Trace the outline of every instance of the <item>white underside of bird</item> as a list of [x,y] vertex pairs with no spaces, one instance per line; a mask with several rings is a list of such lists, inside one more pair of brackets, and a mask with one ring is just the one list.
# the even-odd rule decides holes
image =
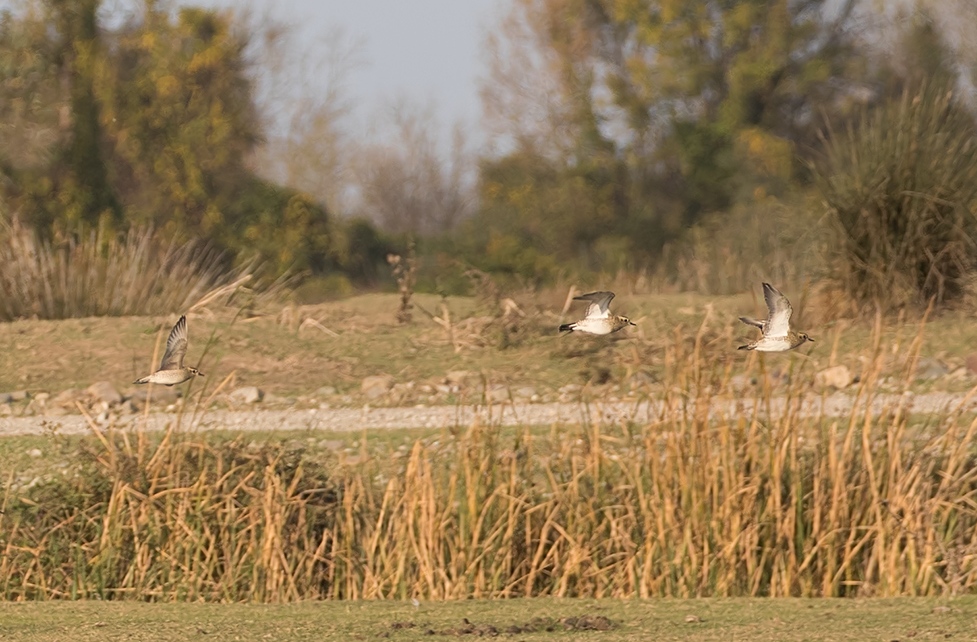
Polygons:
[[615,332],[628,325],[635,325],[625,317],[610,315],[609,304],[615,296],[612,292],[600,291],[602,292],[593,292],[574,297],[574,300],[586,301],[590,303],[586,316],[579,321],[559,326],[560,332],[582,332],[597,335],[607,335]]
[[148,376],[139,379],[134,383],[141,384],[149,383],[172,386],[182,383],[196,376],[184,368],[176,370],[159,370]]
[[609,315],[605,315],[601,317],[588,317],[574,323],[570,324],[570,328],[574,331],[583,332],[598,335],[604,335],[612,333],[614,328]]
[[790,350],[793,346],[787,336],[779,337],[773,337],[765,336],[751,345],[753,350],[761,352],[781,352]]

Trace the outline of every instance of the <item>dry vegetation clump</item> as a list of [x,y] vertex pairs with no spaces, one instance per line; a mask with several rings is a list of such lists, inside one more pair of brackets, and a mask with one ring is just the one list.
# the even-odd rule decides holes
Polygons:
[[242,440],[215,446],[184,434],[170,431],[155,448],[148,445],[144,435],[111,434],[84,448],[70,477],[38,485],[19,505],[16,518],[7,517],[3,529],[5,550],[0,566],[0,584],[6,599],[75,598],[281,602],[315,595],[326,580],[319,546],[326,523],[333,523],[337,504],[337,487],[322,470],[313,466],[298,453],[279,448],[252,448]]
[[[935,417],[914,417],[907,397],[877,396],[885,355],[903,355],[908,390],[922,335],[884,345],[880,325],[874,335],[850,414],[840,419],[814,413],[823,400],[808,385],[810,369],[801,358],[775,393],[768,377],[774,361],[752,354],[745,369],[706,359],[707,335],[681,342],[667,356],[665,380],[649,416],[607,417],[596,402],[586,410],[592,421],[578,428],[555,426],[546,434],[523,429],[511,434],[480,422],[417,442],[398,458],[375,456],[365,440],[360,455],[324,466],[319,453],[281,445],[253,446],[237,440],[219,447],[199,434],[172,431],[154,447],[140,434],[99,433],[65,475],[28,489],[6,488],[0,515],[0,595],[7,600],[74,598],[283,602],[308,599],[451,598],[536,596],[844,596],[953,594],[977,590],[977,421],[963,403]],[[729,383],[735,371],[757,379],[758,385],[745,395]]]
[[42,240],[32,231],[15,225],[0,231],[0,320],[7,321],[22,318],[61,319],[100,316],[155,315],[180,312],[220,299],[225,300],[253,277],[254,263],[234,267],[230,257],[205,243],[191,241],[183,243],[164,240],[151,229],[133,230],[121,237],[101,231],[77,238],[72,237],[59,244]]
[[697,292],[703,294],[723,295],[749,291],[763,280],[794,289],[813,275],[826,273],[826,258],[831,229],[826,217],[817,212],[819,204],[808,198],[797,196],[782,201],[772,197],[759,195],[754,201],[737,205],[728,211],[712,215],[690,229],[681,240],[665,247],[660,261],[648,279],[655,288],[661,291]]
[[938,306],[959,301],[966,293],[976,268],[975,255],[977,227],[973,214],[977,205],[977,133],[972,114],[954,97],[952,89],[933,83],[903,92],[901,98],[862,113],[856,122],[841,132],[827,131],[822,158],[812,168],[838,239],[832,274],[847,296],[861,306],[889,311],[908,305],[924,307],[931,298]]

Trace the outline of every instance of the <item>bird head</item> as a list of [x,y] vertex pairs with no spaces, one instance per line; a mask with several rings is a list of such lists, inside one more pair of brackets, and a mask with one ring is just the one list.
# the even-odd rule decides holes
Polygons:
[[801,341],[806,341],[815,342],[815,340],[807,334],[802,332],[801,332],[797,335],[803,340]]
[[188,370],[192,375],[197,376],[201,376],[201,377],[205,376],[204,374],[197,369],[192,367],[188,367]]

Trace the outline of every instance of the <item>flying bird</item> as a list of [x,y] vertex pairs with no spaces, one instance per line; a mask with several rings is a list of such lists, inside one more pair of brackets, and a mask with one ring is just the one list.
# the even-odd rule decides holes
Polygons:
[[743,323],[754,326],[760,329],[762,333],[761,338],[747,345],[739,346],[739,350],[755,350],[763,352],[781,352],[795,349],[807,341],[815,340],[803,332],[797,332],[790,329],[790,319],[792,312],[792,308],[788,299],[778,290],[768,283],[763,283],[764,296],[768,309],[768,318],[762,321],[746,317],[739,317]]
[[166,350],[161,361],[159,369],[151,375],[138,379],[133,383],[138,384],[154,383],[170,386],[182,383],[196,376],[205,376],[195,368],[183,365],[188,345],[188,335],[186,318],[184,314],[177,322],[172,329],[167,340]]
[[606,335],[617,331],[629,325],[637,325],[626,317],[610,315],[609,304],[616,294],[608,291],[598,291],[574,297],[574,300],[586,301],[590,302],[585,318],[574,323],[564,324],[559,327],[559,332],[572,332],[576,331],[599,335]]

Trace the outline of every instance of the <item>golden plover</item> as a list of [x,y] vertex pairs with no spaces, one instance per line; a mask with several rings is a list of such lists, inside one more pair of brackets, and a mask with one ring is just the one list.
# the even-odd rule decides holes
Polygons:
[[167,341],[166,349],[158,370],[151,375],[138,379],[133,383],[138,384],[154,383],[170,386],[182,383],[196,376],[205,376],[195,368],[183,365],[184,358],[188,347],[188,336],[186,318],[184,314],[172,328]]
[[589,301],[590,305],[585,318],[574,323],[564,324],[559,327],[559,332],[571,332],[576,331],[599,335],[606,335],[617,331],[629,325],[637,325],[626,317],[610,315],[608,307],[610,302],[615,296],[614,292],[600,291],[581,295],[573,298],[574,300]]
[[740,346],[739,350],[755,350],[763,352],[780,352],[795,349],[807,341],[814,342],[813,338],[802,332],[796,332],[790,329],[790,318],[793,311],[788,299],[779,291],[768,283],[763,283],[764,296],[768,309],[768,316],[766,320],[761,321],[746,317],[739,317],[742,322],[759,328],[762,332],[761,338],[749,344]]

